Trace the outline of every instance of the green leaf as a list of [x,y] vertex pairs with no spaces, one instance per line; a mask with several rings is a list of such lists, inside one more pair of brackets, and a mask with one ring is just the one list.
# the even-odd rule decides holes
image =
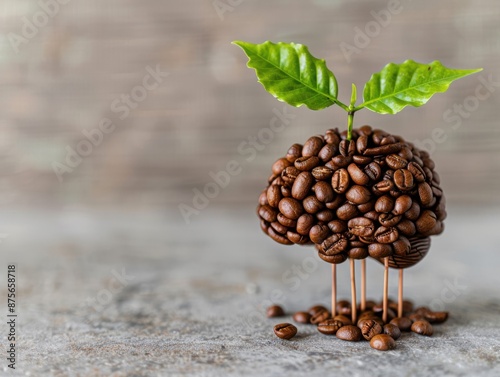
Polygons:
[[365,84],[363,96],[365,101],[354,110],[358,110],[365,107],[375,112],[383,114],[394,114],[400,111],[405,107],[409,105],[417,107],[421,106],[427,102],[435,93],[441,92],[445,92],[453,81],[471,74],[481,71],[483,69],[477,69],[463,70],[446,68],[439,61],[435,61],[429,64],[423,64],[408,60],[401,64],[388,63],[379,73],[373,74],[369,81]]
[[305,46],[301,44],[279,42],[275,44],[269,41],[261,44],[253,44],[241,41],[232,42],[243,50],[249,59],[247,66],[254,69],[259,81],[267,91],[279,100],[297,107],[304,105],[313,110],[322,109],[337,103],[337,94],[338,90],[336,78],[326,66],[325,61],[313,57]]

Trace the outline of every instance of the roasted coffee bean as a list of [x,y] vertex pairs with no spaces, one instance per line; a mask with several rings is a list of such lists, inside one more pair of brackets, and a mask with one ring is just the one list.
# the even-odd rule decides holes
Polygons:
[[297,158],[301,157],[301,154],[303,146],[300,144],[293,144],[289,149],[287,153],[286,157],[289,162],[294,163],[294,162]]
[[416,228],[415,225],[412,221],[406,220],[401,220],[396,226],[396,227],[400,233],[408,237],[414,236],[416,232]]
[[352,203],[357,204],[363,204],[369,202],[371,198],[371,194],[370,192],[366,187],[358,185],[353,185],[346,193],[345,195],[347,199],[348,200]]
[[291,165],[291,162],[289,161],[285,158],[280,158],[273,164],[272,169],[273,174],[278,175],[280,175],[283,170],[287,167]]
[[397,240],[392,244],[393,248],[395,254],[401,256],[405,256],[410,252],[411,248],[411,244],[409,240],[405,237],[400,235],[398,240]]
[[345,326],[346,325],[352,325],[352,323],[351,319],[344,315],[338,314],[340,315],[336,315],[333,319],[340,322]]
[[352,157],[353,162],[359,165],[366,165],[372,162],[373,160],[373,158],[367,156],[355,155]]
[[329,202],[325,203],[326,208],[334,210],[338,209],[345,201],[345,199],[343,196],[339,195],[331,202]]
[[367,149],[368,143],[368,136],[366,135],[361,135],[356,141],[356,146],[358,153],[363,154],[363,152]]
[[382,195],[389,192],[394,189],[394,185],[392,181],[390,180],[385,179],[373,185],[373,189],[376,194],[381,196]]
[[413,221],[417,220],[420,215],[420,210],[421,212],[420,206],[416,201],[412,203],[412,205],[409,210],[408,210],[404,213],[404,217],[408,219]]
[[406,147],[404,147],[398,154],[398,156],[406,160],[407,161],[411,161],[413,158],[413,154],[410,148]]
[[281,234],[286,234],[288,230],[288,228],[277,221],[275,222],[273,222],[270,224],[273,229],[277,232]]
[[396,199],[392,213],[395,215],[402,215],[411,208],[413,202],[410,196],[406,195],[401,195]]
[[336,171],[335,171],[333,176],[332,179],[332,186],[335,192],[339,193],[344,193],[349,187],[349,175],[346,169],[340,169]]
[[446,321],[448,317],[448,312],[436,312],[430,311],[423,314],[425,319],[431,324],[436,323],[442,323]]
[[270,223],[276,221],[277,217],[277,211],[270,206],[268,205],[264,205],[259,208],[258,212],[259,216]]
[[431,189],[432,187],[432,191],[435,197],[439,198],[443,196],[443,194],[442,190],[433,183]]
[[274,332],[276,336],[282,339],[286,339],[287,340],[293,338],[297,333],[297,329],[294,325],[287,323],[282,323],[275,326],[274,327]]
[[395,170],[404,168],[408,165],[408,161],[401,157],[395,154],[391,154],[391,155],[386,156],[385,161],[386,163],[390,168]]
[[427,207],[431,204],[433,199],[434,199],[433,191],[430,185],[426,182],[423,182],[418,184],[418,192],[421,204],[425,207]]
[[318,200],[325,203],[330,202],[334,199],[335,195],[335,194],[332,188],[331,184],[324,181],[318,181],[312,188],[312,190],[315,194]]
[[283,186],[285,183],[283,179],[282,180],[281,176],[278,176],[269,184],[274,185]]
[[314,179],[311,173],[307,172],[301,172],[297,177],[294,182],[292,188],[292,197],[298,200],[303,200],[308,194],[312,187],[314,183]]
[[357,207],[360,213],[366,213],[372,211],[374,208],[374,203],[373,201],[369,201],[369,202],[362,204],[358,205]]
[[342,140],[339,144],[339,151],[341,155],[346,157],[349,156],[353,156],[356,151],[356,142],[354,141],[346,140]]
[[402,217],[400,216],[396,216],[391,213],[382,213],[381,215],[380,213],[378,220],[382,226],[387,227],[393,227],[399,223]]
[[301,171],[293,166],[288,166],[290,167],[285,168],[281,174],[281,177],[284,182],[287,186],[292,187],[293,184],[297,177],[301,172]]
[[359,185],[364,185],[368,184],[370,179],[360,167],[355,163],[351,163],[347,168],[349,175],[353,182]]
[[380,142],[381,147],[383,145],[393,144],[396,143],[396,140],[394,136],[392,135],[386,135],[388,136],[384,136]]
[[304,199],[302,203],[305,211],[311,214],[315,214],[316,213],[324,208],[324,204],[319,201],[316,197],[316,196],[312,195]]
[[333,234],[333,235],[329,237],[321,243],[321,247],[324,254],[331,256],[332,255],[338,254],[342,252],[346,249],[348,245],[348,241],[342,236],[337,234]]
[[437,220],[436,214],[432,211],[428,210],[425,210],[418,219],[415,224],[418,232],[422,233],[426,233],[433,229],[433,228],[436,224]]
[[375,203],[375,210],[380,213],[389,213],[393,210],[394,206],[394,199],[389,196],[385,195],[380,197],[379,197]]
[[309,240],[307,236],[300,235],[300,234],[289,230],[286,234],[287,238],[293,243],[302,245],[308,243]]
[[432,182],[433,178],[433,171],[432,171],[427,167],[424,166],[423,169],[425,173],[426,177],[426,181],[428,182]]
[[388,335],[395,340],[399,339],[401,335],[401,331],[398,326],[395,325],[391,323],[384,325],[383,332]]
[[[387,144],[382,146],[371,148],[366,149],[363,154],[363,155],[367,156],[371,156],[386,155],[397,153],[406,145],[402,143],[394,143],[392,144]],[[375,143],[375,138],[374,141]]]
[[321,310],[323,311],[319,311],[314,314],[311,315],[310,323],[316,325],[330,318],[330,312],[327,310]]
[[267,234],[275,241],[281,244],[288,245],[294,244],[293,243],[293,242],[283,235],[277,232],[271,227],[269,227],[267,231]]
[[372,243],[368,245],[368,252],[370,256],[376,259],[386,257],[392,254],[393,252],[392,246],[389,244],[376,243]]
[[326,319],[326,320],[319,323],[317,328],[320,333],[327,335],[335,335],[338,330],[339,329],[345,325],[341,322],[337,320],[330,318],[331,319]]
[[291,188],[286,186],[281,186],[281,191],[282,197],[291,197]]
[[380,165],[376,162],[371,162],[371,163],[366,166],[365,165],[364,171],[365,173],[371,180],[376,181],[381,177],[382,173],[382,171]]
[[340,314],[340,315],[351,316],[351,304],[349,301],[345,300],[339,300],[337,303],[336,308],[336,312]]
[[421,320],[414,322],[411,327],[411,331],[412,331],[421,335],[430,336],[433,334],[433,328],[431,324],[427,321],[425,320]]
[[408,169],[399,169],[394,172],[394,177],[393,177],[395,185],[401,190],[404,191],[408,191],[414,188],[414,183],[413,176]]
[[266,311],[267,318],[280,317],[285,315],[284,311],[282,307],[278,305],[273,305],[269,307],[268,307]]
[[349,258],[359,260],[367,258],[369,254],[368,253],[368,249],[365,247],[352,247],[347,250],[347,254]]
[[372,134],[372,127],[368,125],[363,125],[363,126],[359,128],[358,132],[362,135],[368,136]]
[[422,159],[424,163],[424,166],[430,169],[430,170],[434,170],[435,169],[435,165],[434,161],[429,158],[424,158],[426,159]]
[[282,198],[282,195],[280,186],[276,185],[270,185],[268,188],[267,193],[268,204],[272,207],[278,208],[279,202]]
[[322,148],[323,146],[323,139],[317,136],[313,136],[308,139],[304,144],[302,151],[302,156],[308,157],[311,156],[316,156]]
[[268,222],[262,219],[260,219],[260,226],[262,230],[265,234],[268,234],[269,224]]
[[336,212],[337,217],[342,220],[346,221],[351,219],[357,216],[358,212],[357,207],[350,203],[345,203],[345,204],[338,208]]
[[371,219],[373,221],[378,221],[379,215],[379,213],[377,211],[373,210],[364,214],[364,217]]
[[346,325],[348,326],[344,326],[337,330],[336,335],[337,338],[342,340],[349,341],[357,341],[361,340],[362,334],[361,335],[361,331],[357,326],[351,325]]
[[294,165],[296,168],[302,171],[310,171],[321,163],[319,158],[315,156],[311,156],[307,157],[306,155],[295,160]]
[[267,195],[267,189],[266,189],[260,194],[259,199],[259,205],[263,206],[268,204]]
[[340,142],[340,137],[337,130],[327,130],[325,136],[325,141],[329,144],[333,144],[337,146]]
[[298,218],[303,212],[303,208],[300,202],[295,199],[291,198],[283,198],[279,203],[279,208],[280,212],[288,218],[294,220],[298,219]]
[[305,312],[296,312],[293,316],[293,320],[298,323],[309,324],[310,322],[311,315],[309,313]]
[[312,316],[316,314],[321,311],[328,311],[328,310],[325,306],[321,305],[315,305],[311,307],[310,307],[307,312]]
[[338,253],[340,254],[330,255],[324,254],[321,250],[321,246],[316,245],[316,247],[318,251],[318,256],[323,260],[331,264],[339,264],[344,262],[347,258],[347,254],[346,252]]
[[293,220],[288,218],[281,213],[278,213],[277,218],[278,222],[284,226],[292,228],[296,226],[296,220]]
[[423,168],[415,162],[410,162],[407,168],[411,173],[417,182],[424,182],[426,179],[426,173],[425,173]]
[[385,351],[394,349],[396,347],[396,343],[395,341],[390,335],[386,334],[381,334],[374,336],[370,341],[370,346],[375,349],[381,351]]
[[367,218],[363,217],[357,217],[349,220],[348,225],[349,232],[354,235],[359,236],[367,237],[372,235],[375,229],[373,221]]
[[380,227],[375,231],[374,236],[378,243],[387,244],[395,242],[399,238],[399,234],[396,228],[392,227],[388,228],[381,226],[383,227]]
[[396,317],[391,320],[390,323],[396,326],[402,331],[410,331],[412,323],[412,321],[407,317]]
[[348,228],[345,222],[343,221],[335,220],[328,222],[328,227],[331,231],[333,233],[344,233],[346,232]]
[[330,179],[333,175],[333,170],[327,167],[323,166],[318,166],[313,169],[311,173],[316,180],[326,180]]
[[375,321],[371,319],[367,319],[363,324],[361,328],[361,332],[363,336],[366,340],[371,340],[374,336],[382,333],[383,329],[381,325]]
[[330,232],[327,226],[323,224],[317,224],[312,227],[309,233],[309,236],[310,240],[316,244],[321,244],[328,236]]
[[408,316],[408,317],[412,322],[413,323],[418,321],[422,321],[426,319],[425,318],[423,315],[417,313],[413,313]]
[[315,221],[314,217],[310,214],[305,213],[300,216],[297,220],[297,224],[296,229],[298,234],[306,236],[310,234],[309,233],[311,229],[315,222]]
[[319,150],[318,157],[324,162],[326,162],[332,159],[335,155],[337,151],[337,147],[332,144],[328,144],[324,145],[320,151]]
[[389,180],[392,181],[394,176],[394,170],[390,169],[389,169],[385,171],[383,179],[385,180]]
[[333,157],[331,161],[334,168],[334,170],[347,167],[352,161],[352,157],[350,156],[346,156],[338,155],[334,157]]

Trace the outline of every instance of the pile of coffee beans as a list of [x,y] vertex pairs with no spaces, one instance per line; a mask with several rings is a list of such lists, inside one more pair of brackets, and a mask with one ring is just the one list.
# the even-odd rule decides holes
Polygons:
[[[358,310],[359,315],[356,319],[356,323],[352,323],[350,318],[351,312],[349,301],[342,300],[337,303],[336,313],[341,313],[333,317],[328,309],[321,305],[316,305],[305,311],[296,312],[293,316],[293,320],[298,323],[316,325],[319,332],[325,335],[334,335],[339,339],[346,341],[353,341],[368,340],[373,349],[384,351],[396,348],[396,342],[401,336],[402,332],[411,332],[430,337],[433,333],[433,325],[445,322],[448,317],[448,312],[435,312],[426,307],[422,307],[415,309],[410,301],[405,300],[403,307],[403,317],[396,317],[397,303],[391,300],[389,301],[388,322],[384,323],[382,319],[382,303],[378,304],[372,301],[368,301],[365,311]],[[278,338],[289,340],[297,334],[297,327],[289,323],[280,323],[274,327],[274,332]],[[284,316],[285,312],[282,307],[274,305],[267,309],[268,317],[274,317],[278,315],[269,315],[269,313],[280,313],[279,317]]]
[[325,135],[311,137],[303,144],[293,144],[285,156],[274,163],[267,187],[260,196],[258,210],[262,230],[274,240],[282,244],[315,244],[321,258],[330,263],[341,263],[348,258],[363,259],[369,256],[379,260],[389,256],[389,266],[396,268],[404,268],[412,266],[424,257],[430,246],[429,236],[440,234],[443,230],[443,221],[446,217],[445,200],[441,189],[439,176],[434,170],[435,165],[427,152],[421,151],[401,137],[391,135],[381,130],[373,130],[369,125],[353,130],[351,141],[346,140],[346,132],[339,133],[337,129],[328,130]]

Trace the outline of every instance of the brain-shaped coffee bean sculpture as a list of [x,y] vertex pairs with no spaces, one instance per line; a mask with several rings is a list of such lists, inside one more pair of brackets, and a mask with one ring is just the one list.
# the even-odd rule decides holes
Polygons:
[[339,133],[337,129],[328,130],[324,136],[312,136],[303,145],[297,144],[292,145],[285,156],[274,163],[267,187],[260,196],[258,210],[262,230],[274,240],[282,244],[315,244],[321,259],[334,264],[342,263],[348,258],[363,259],[369,256],[378,260],[389,257],[389,266],[397,268],[411,267],[425,256],[430,246],[430,236],[440,234],[443,230],[443,221],[446,216],[444,195],[439,186],[440,180],[428,153],[420,150],[399,136],[391,135],[381,130],[373,130],[369,125],[353,130],[351,140],[346,140],[346,132]]

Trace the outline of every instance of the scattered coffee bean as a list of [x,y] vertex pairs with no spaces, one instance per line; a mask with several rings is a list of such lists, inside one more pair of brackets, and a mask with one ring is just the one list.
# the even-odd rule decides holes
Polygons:
[[426,319],[425,318],[423,315],[415,313],[413,313],[408,316],[408,317],[412,322],[413,323],[418,321],[422,321]]
[[308,309],[308,313],[312,316],[320,312],[324,311],[328,311],[328,310],[325,306],[321,305],[314,305]]
[[448,317],[448,312],[436,312],[430,311],[423,314],[424,317],[429,323],[434,324],[442,323],[446,321]]
[[346,325],[348,326],[344,326],[337,330],[336,335],[336,337],[342,340],[349,341],[357,341],[361,340],[362,334],[361,335],[361,331],[357,326],[351,325]]
[[323,321],[319,323],[317,328],[319,332],[320,332],[327,335],[335,335],[338,330],[345,325],[341,322],[337,320],[331,318]]
[[297,333],[297,329],[294,325],[287,323],[282,323],[275,326],[274,327],[274,332],[276,336],[282,339],[286,339],[287,340],[293,338]]
[[338,321],[340,322],[344,325],[351,325],[352,323],[351,319],[344,315],[336,315],[333,319]]
[[285,315],[284,311],[282,307],[278,305],[273,305],[269,307],[268,306],[266,313],[268,318],[279,317],[283,316]]
[[380,334],[384,331],[383,330],[382,326],[377,322],[372,319],[366,319],[363,323],[361,328],[361,332],[363,336],[366,340],[370,340],[371,339],[376,335]]
[[312,315],[310,321],[311,324],[316,324],[316,325],[330,318],[330,312],[327,310],[321,310],[323,311],[319,311]]
[[366,187],[358,185],[353,185],[346,193],[346,199],[355,204],[363,204],[368,202],[371,198],[371,193]]
[[424,320],[421,320],[414,322],[411,327],[411,331],[412,331],[421,335],[430,336],[433,334],[433,330],[432,326],[428,321]]
[[383,332],[384,330],[384,334],[386,334],[390,336],[395,340],[399,339],[399,338],[401,335],[401,331],[398,326],[395,325],[391,323],[384,325]]
[[310,322],[311,316],[312,315],[306,312],[296,312],[293,316],[293,320],[298,323],[309,324]]
[[386,334],[381,334],[374,336],[370,341],[370,346],[376,350],[385,351],[394,349],[396,347],[396,343],[394,339],[390,336]]
[[402,331],[410,331],[412,323],[412,321],[407,317],[396,317],[391,320],[390,323],[396,326]]

